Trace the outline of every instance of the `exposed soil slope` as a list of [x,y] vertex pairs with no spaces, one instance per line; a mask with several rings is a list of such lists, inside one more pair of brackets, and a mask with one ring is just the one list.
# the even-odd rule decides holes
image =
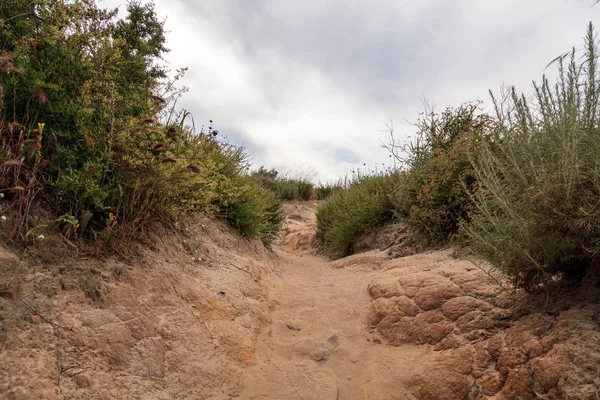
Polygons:
[[0,299],[0,399],[127,399],[378,400],[411,399],[597,399],[600,358],[599,294],[597,285],[587,285],[548,307],[544,312],[527,311],[537,298],[510,295],[500,290],[495,281],[469,262],[453,258],[450,251],[428,252],[391,260],[390,256],[404,253],[402,245],[390,252],[390,244],[333,262],[315,254],[315,203],[286,203],[287,225],[274,252],[264,249],[259,243],[238,238],[223,222],[199,220],[178,227],[178,231],[156,236],[152,249],[145,250],[144,259],[131,265],[115,260],[100,261],[69,258],[53,263],[42,257],[27,257],[24,266],[7,248],[0,248],[0,285],[12,278],[20,284],[22,300]]
[[[205,219],[178,226],[178,231],[155,237],[155,250],[146,250],[142,260],[130,265],[114,260],[107,261],[68,259],[49,264],[35,259],[13,279],[22,287],[23,300],[37,309],[42,318],[22,301],[13,302],[0,298],[0,398],[20,400],[31,399],[229,399],[240,394],[242,371],[254,362],[256,337],[267,320],[269,312],[264,281],[276,268],[276,256],[259,243],[239,238],[225,223]],[[2,272],[0,283],[6,282],[19,263],[5,248],[0,252]]]

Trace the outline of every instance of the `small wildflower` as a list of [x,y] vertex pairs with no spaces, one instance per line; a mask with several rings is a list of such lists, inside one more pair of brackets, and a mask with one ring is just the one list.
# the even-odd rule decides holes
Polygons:
[[46,237],[42,234],[38,235],[37,239],[40,240],[44,240],[45,238]]
[[2,215],[0,218],[1,221],[4,222],[8,219],[7,218],[5,215]]

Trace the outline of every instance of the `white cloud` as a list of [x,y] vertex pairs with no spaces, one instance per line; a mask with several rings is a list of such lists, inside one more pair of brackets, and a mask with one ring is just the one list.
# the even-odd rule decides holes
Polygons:
[[[167,56],[173,68],[190,67],[184,82],[191,89],[181,104],[193,112],[197,124],[213,118],[216,127],[236,141],[245,142],[253,152],[255,163],[287,169],[312,166],[320,180],[334,179],[365,163],[386,162],[388,156],[380,146],[385,122],[390,117],[394,120],[397,134],[412,134],[412,127],[403,120],[415,120],[424,96],[440,108],[472,100],[487,100],[487,89],[498,90],[502,84],[511,84],[528,91],[532,79],[539,79],[548,61],[575,46],[581,46],[587,22],[600,11],[600,7],[592,8],[592,1],[558,0],[503,1],[389,0],[322,1],[228,0],[187,1],[156,0],[158,15],[167,17],[168,45],[173,51]],[[121,0],[108,0],[103,3],[110,6],[126,3]]]

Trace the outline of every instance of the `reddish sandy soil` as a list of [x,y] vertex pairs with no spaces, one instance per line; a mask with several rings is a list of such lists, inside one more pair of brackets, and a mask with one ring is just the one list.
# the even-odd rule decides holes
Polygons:
[[496,282],[469,261],[453,258],[451,250],[426,252],[399,258],[390,257],[408,253],[387,244],[341,260],[331,261],[315,253],[315,203],[287,203],[288,222],[273,252],[256,242],[238,238],[223,222],[204,220],[189,221],[174,232],[155,236],[155,245],[134,262],[87,260],[66,257],[60,262],[29,256],[20,268],[20,260],[5,246],[0,249],[0,285],[10,280],[21,289],[21,300],[0,299],[0,399],[302,399],[306,400],[479,399],[598,399],[600,353],[599,298],[596,284],[567,294],[541,311],[533,309],[539,297],[503,292]]

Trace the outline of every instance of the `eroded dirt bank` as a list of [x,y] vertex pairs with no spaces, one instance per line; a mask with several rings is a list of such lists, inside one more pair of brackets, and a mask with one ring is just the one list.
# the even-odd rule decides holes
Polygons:
[[[0,398],[4,400],[59,399],[228,399],[239,396],[244,369],[253,364],[257,336],[266,323],[269,312],[265,280],[277,267],[277,257],[259,243],[240,238],[223,222],[203,219],[179,224],[176,231],[154,237],[142,260],[129,265],[115,260],[100,261],[71,258],[53,261],[39,257],[26,257],[27,265],[19,268],[19,259],[5,249],[0,252],[0,284],[7,281],[15,270],[19,271],[13,280],[20,285],[23,301],[12,302],[0,297]],[[36,307],[36,313],[23,302]],[[43,251],[53,252],[51,245]]]
[[69,258],[52,262],[32,254],[20,268],[20,260],[4,247],[0,252],[0,284],[11,279],[20,285],[22,302],[0,298],[0,399],[302,399],[306,400],[481,399],[598,399],[600,352],[599,299],[597,285],[577,290],[541,312],[526,310],[529,304],[500,290],[494,281],[469,262],[453,258],[450,251],[428,252],[394,259],[403,249],[371,250],[333,262],[314,254],[314,203],[290,203],[286,205],[288,221],[275,252],[264,249],[259,243],[237,238],[228,226],[217,221],[199,220],[177,227],[177,232],[155,237],[142,262],[132,263]]

